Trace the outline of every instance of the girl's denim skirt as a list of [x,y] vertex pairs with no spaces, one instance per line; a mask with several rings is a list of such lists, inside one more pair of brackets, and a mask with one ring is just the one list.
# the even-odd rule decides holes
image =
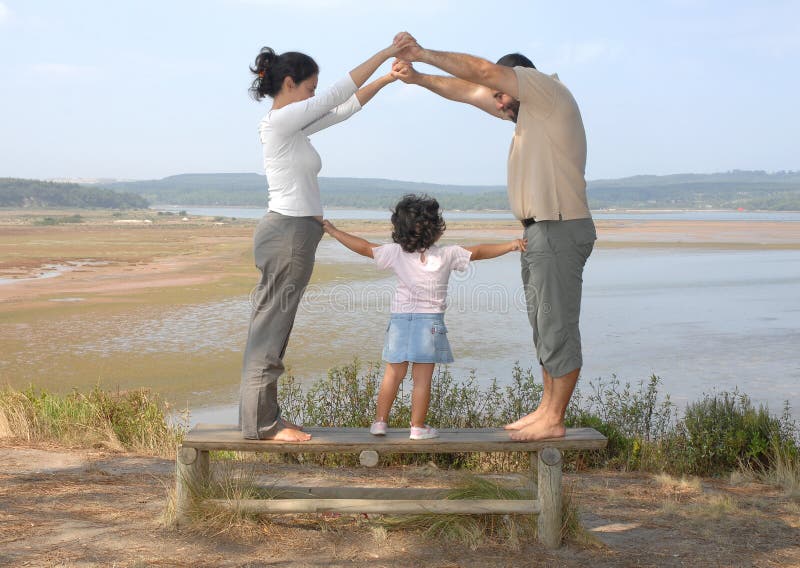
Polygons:
[[388,324],[382,356],[383,360],[390,363],[414,362],[421,363],[450,363],[454,361],[445,326],[443,313],[392,313]]

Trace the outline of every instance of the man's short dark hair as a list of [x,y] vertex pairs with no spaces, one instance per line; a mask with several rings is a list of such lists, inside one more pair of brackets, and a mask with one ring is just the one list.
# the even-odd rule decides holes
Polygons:
[[502,56],[496,63],[498,65],[507,66],[512,68],[517,66],[536,69],[533,63],[525,56],[519,53],[513,53]]

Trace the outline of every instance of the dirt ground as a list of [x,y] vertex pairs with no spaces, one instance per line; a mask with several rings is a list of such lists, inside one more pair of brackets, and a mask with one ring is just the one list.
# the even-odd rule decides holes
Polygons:
[[[0,441],[0,566],[239,566],[302,567],[343,566],[390,567],[587,566],[800,566],[800,502],[769,486],[726,480],[678,480],[662,476],[608,472],[595,472],[564,476],[580,513],[585,535],[551,552],[534,542],[523,542],[517,548],[506,544],[488,544],[474,548],[433,539],[413,530],[387,531],[372,519],[355,516],[338,517],[305,515],[276,517],[266,523],[232,527],[227,530],[174,529],[164,526],[162,520],[174,478],[173,461],[104,451],[70,449]],[[421,467],[323,470],[317,466],[264,464],[267,475],[303,479],[307,484],[357,478],[371,485],[404,484],[422,485],[449,481],[456,473]]]

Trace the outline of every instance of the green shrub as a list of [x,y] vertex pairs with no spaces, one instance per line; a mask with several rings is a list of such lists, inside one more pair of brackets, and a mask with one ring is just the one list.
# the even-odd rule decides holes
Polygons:
[[84,218],[79,214],[75,214],[70,216],[50,217],[45,217],[35,222],[36,225],[50,226],[55,225],[63,224],[80,223],[84,222]]
[[[615,378],[590,380],[586,392],[576,389],[566,414],[566,426],[595,428],[609,439],[605,450],[565,453],[565,468],[576,470],[587,467],[607,467],[626,470],[656,471],[677,474],[713,475],[730,471],[742,464],[753,464],[769,469],[775,461],[776,447],[781,448],[785,455],[797,455],[797,429],[786,406],[781,418],[771,417],[765,408],[755,410],[745,395],[722,393],[688,406],[682,419],[669,396],[659,394],[661,379],[655,375],[634,387]],[[428,421],[439,428],[500,427],[535,409],[542,398],[542,384],[536,381],[533,371],[514,364],[510,384],[502,386],[494,379],[483,389],[473,371],[464,381],[455,380],[447,366],[439,366],[433,377]],[[286,418],[310,425],[367,428],[374,418],[376,398],[382,376],[382,366],[377,363],[362,364],[356,360],[350,364],[334,368],[304,392],[291,376],[281,381],[280,396]],[[529,467],[526,452],[492,454],[483,453],[396,455],[385,458],[384,463],[400,464],[433,462],[439,466],[477,470],[490,469],[517,470]],[[402,386],[389,418],[391,427],[407,428],[410,420],[409,378]],[[356,464],[355,456],[310,456],[303,458],[330,463]]]
[[764,468],[769,466],[775,455],[772,445],[775,441],[781,447],[792,444],[786,437],[794,426],[785,419],[772,417],[765,406],[754,407],[748,396],[735,391],[703,396],[703,400],[688,405],[683,419],[678,428],[677,436],[685,438],[689,473],[700,474],[718,474],[727,473],[741,465]]
[[566,415],[566,425],[572,427],[590,427],[596,429],[608,438],[608,446],[603,450],[591,453],[578,453],[576,467],[584,465],[591,467],[600,466],[632,470],[643,469],[659,469],[660,460],[653,464],[653,455],[659,455],[658,446],[667,433],[673,431],[677,422],[677,409],[668,394],[661,399],[658,389],[662,379],[653,374],[647,382],[640,381],[637,388],[632,388],[630,383],[621,384],[616,375],[607,380],[600,378],[589,382],[589,394],[584,396],[582,390],[576,389]]

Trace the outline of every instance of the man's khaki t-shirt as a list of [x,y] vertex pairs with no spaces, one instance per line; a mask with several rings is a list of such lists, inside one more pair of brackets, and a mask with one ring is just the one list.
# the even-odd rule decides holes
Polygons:
[[557,75],[548,76],[532,68],[514,67],[518,82],[520,104],[514,136],[511,145],[508,162],[508,194],[512,212],[519,219],[533,218],[538,221],[579,219],[592,217],[587,203],[585,174],[586,156],[586,136],[579,109],[571,93],[558,79]]

